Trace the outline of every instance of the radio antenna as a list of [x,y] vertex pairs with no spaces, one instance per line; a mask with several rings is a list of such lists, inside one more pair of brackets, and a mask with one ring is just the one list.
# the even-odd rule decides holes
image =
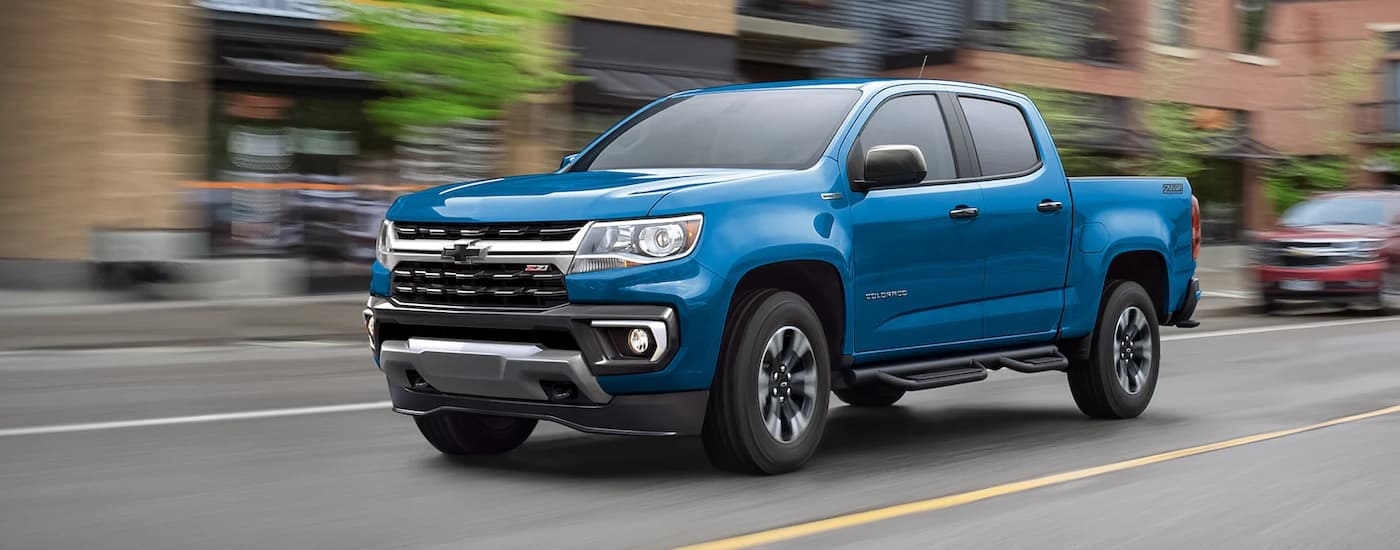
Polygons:
[[927,53],[923,58],[923,63],[922,61],[921,65],[918,78],[922,78],[922,75],[927,62],[928,57]]

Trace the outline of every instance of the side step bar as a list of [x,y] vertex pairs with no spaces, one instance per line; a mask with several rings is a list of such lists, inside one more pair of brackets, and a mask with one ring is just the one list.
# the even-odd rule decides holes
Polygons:
[[853,368],[846,373],[846,383],[851,386],[881,384],[912,391],[942,387],[983,380],[987,377],[989,370],[1007,369],[1024,373],[1035,373],[1051,371],[1062,371],[1068,368],[1069,362],[1055,346],[1037,346],[1033,347],[996,352],[878,364]]

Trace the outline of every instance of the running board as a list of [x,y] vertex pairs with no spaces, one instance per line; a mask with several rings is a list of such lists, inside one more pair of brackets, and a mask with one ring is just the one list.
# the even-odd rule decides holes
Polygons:
[[987,378],[989,370],[1007,369],[1024,373],[1035,373],[1067,370],[1070,361],[1054,346],[1039,346],[1034,347],[940,358],[884,363],[853,368],[846,373],[846,383],[851,386],[881,384],[908,390],[921,390],[979,381]]

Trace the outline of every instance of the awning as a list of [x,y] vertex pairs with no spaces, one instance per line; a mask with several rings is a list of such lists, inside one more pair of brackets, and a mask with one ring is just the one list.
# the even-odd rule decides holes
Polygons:
[[230,66],[248,72],[271,76],[294,78],[369,81],[375,80],[370,76],[360,72],[338,69],[319,64],[301,63],[274,60],[228,57],[223,58]]
[[587,82],[581,82],[579,86],[595,88],[598,94],[629,100],[649,101],[681,91],[730,84],[727,80],[713,78],[607,68],[580,67],[575,70],[580,74],[589,78]]
[[1281,160],[1287,158],[1287,156],[1272,148],[1258,141],[1246,136],[1230,135],[1224,135],[1207,138],[1206,144],[1210,151],[1209,155],[1214,158],[1233,159],[1248,159]]
[[1151,151],[1150,139],[1138,132],[1129,128],[1100,125],[1092,125],[1081,128],[1077,133],[1061,137],[1055,136],[1057,143],[1065,146],[1078,148],[1101,153],[1145,153]]

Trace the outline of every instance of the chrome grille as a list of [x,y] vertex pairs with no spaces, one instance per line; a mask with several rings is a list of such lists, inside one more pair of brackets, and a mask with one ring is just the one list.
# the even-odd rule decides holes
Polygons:
[[[1261,263],[1268,265],[1286,267],[1321,267],[1344,264],[1347,257],[1330,252],[1335,245],[1331,242],[1319,241],[1283,241],[1269,244],[1260,251]],[[1317,252],[1304,254],[1296,254],[1291,250],[1312,250]]]
[[400,239],[408,240],[421,239],[453,239],[470,238],[496,240],[567,241],[571,239],[586,225],[581,222],[556,222],[525,224],[469,224],[396,222],[394,226],[395,236]]
[[391,296],[401,303],[445,306],[495,308],[549,308],[565,304],[568,300],[563,273],[552,264],[503,264],[487,263],[468,265],[434,262],[400,262],[393,270],[391,280]]

